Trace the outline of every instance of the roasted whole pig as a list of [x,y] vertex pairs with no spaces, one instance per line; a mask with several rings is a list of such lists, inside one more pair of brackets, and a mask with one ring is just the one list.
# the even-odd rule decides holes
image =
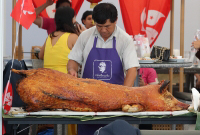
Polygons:
[[150,85],[142,87],[129,87],[106,83],[102,81],[91,79],[87,79],[77,78],[70,75],[53,70],[49,69],[41,68],[42,69],[24,70],[16,70],[12,69],[12,71],[23,76],[23,77],[19,82],[17,86],[17,90],[21,98],[27,105],[26,111],[38,111],[44,109],[67,109],[75,111],[90,111],[99,112],[106,111],[121,110],[127,112],[150,111],[169,111],[182,110],[187,109],[189,105],[181,102],[174,98],[167,90],[168,83],[164,82],[159,85]]

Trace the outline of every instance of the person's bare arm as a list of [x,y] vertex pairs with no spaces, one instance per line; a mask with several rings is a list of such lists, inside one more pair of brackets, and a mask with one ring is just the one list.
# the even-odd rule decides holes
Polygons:
[[127,86],[132,87],[134,84],[134,82],[136,78],[137,74],[137,68],[135,67],[133,67],[127,70],[127,72],[126,77],[124,81],[124,86]]
[[73,76],[77,77],[77,74],[79,65],[76,61],[72,60],[69,60],[67,65],[68,73],[69,74]]
[[41,49],[40,50],[39,55],[39,59],[44,59],[44,52],[46,44],[46,40],[45,42]]
[[36,18],[33,23],[37,25],[39,27],[41,27],[42,21],[41,17],[38,16],[44,9],[47,9],[45,8],[53,4],[54,3],[53,0],[47,0],[46,3],[45,3],[41,6],[37,8],[36,8],[35,12],[36,10],[36,15],[37,17]]
[[197,78],[196,79],[200,80],[200,75],[199,74],[195,74],[193,75]]
[[73,33],[69,35],[68,39],[67,43],[68,41],[68,47],[71,51],[76,42],[78,38],[78,35],[77,35]]

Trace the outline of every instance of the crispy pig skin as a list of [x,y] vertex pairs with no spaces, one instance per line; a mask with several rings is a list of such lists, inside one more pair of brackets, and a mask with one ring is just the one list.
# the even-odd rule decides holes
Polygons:
[[[24,76],[19,82],[17,86],[17,91],[22,99],[27,105],[27,111],[38,111],[44,109],[67,109],[75,111],[92,111],[97,112],[118,110],[122,110],[123,107],[127,105],[131,106],[136,105],[141,106],[139,111],[168,111],[183,110],[187,109],[189,105],[179,101],[175,98],[167,91],[167,87],[161,91],[160,90],[161,85],[149,85],[142,87],[129,87],[107,83],[98,80],[77,78],[70,75],[53,70],[49,69],[41,68],[40,69],[26,70],[18,70],[12,69],[12,72],[19,74]],[[123,111],[128,111],[124,109]]]

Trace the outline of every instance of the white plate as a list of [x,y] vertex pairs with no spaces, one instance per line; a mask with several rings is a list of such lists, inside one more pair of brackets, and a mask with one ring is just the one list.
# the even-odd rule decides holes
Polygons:
[[156,62],[156,60],[139,60],[139,63],[152,63]]
[[169,62],[184,62],[185,60],[185,58],[177,59],[175,59],[169,58]]

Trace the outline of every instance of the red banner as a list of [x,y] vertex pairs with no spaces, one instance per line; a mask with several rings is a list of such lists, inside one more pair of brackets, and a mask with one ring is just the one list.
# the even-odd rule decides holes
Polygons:
[[79,11],[81,6],[82,6],[82,4],[84,0],[71,0],[72,2],[72,7],[75,11],[75,12],[77,15]]
[[10,82],[11,81],[8,81],[6,87],[5,87],[2,99],[2,102],[5,115],[6,113],[7,115],[10,110],[12,106],[13,94],[12,86]]
[[35,10],[33,5],[32,0],[18,0],[11,14],[11,17],[24,27],[27,29],[29,29],[29,28],[34,21],[36,17],[36,15]]
[[[11,81],[8,81],[6,86],[4,90],[4,92],[2,96],[2,104],[4,112],[4,114],[8,114],[8,113],[10,110],[12,106],[13,94],[12,86],[10,82]],[[4,135],[6,132],[6,128],[5,130],[3,118],[2,119],[2,135]]]
[[120,0],[120,6],[123,20],[125,29],[127,33],[134,36],[139,34],[147,36],[149,40],[150,47],[152,47],[152,46],[158,37],[160,33],[167,18],[170,11],[170,0]]
[[3,119],[2,117],[2,135],[4,135],[6,132]]

